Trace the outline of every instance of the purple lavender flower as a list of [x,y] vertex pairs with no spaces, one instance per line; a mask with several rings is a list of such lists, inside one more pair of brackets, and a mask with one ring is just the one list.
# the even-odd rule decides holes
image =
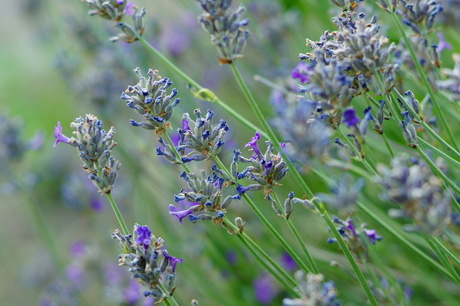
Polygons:
[[70,138],[62,134],[62,126],[60,122],[58,120],[57,125],[54,130],[54,135],[56,139],[56,140],[54,143],[53,147],[57,147],[55,146],[60,142],[66,143],[68,144],[72,144],[72,138]]
[[130,15],[133,16],[135,12],[134,9],[136,5],[136,3],[134,2],[128,2],[126,5],[125,9],[125,13],[126,15]]
[[289,253],[285,252],[283,252],[281,256],[281,261],[284,267],[288,270],[293,271],[297,269],[298,267],[297,263],[295,261]]
[[164,257],[168,259],[169,261],[169,265],[171,266],[172,272],[175,272],[176,267],[177,263],[182,263],[183,261],[183,259],[172,256],[168,254],[166,250],[163,250],[162,252]]
[[262,158],[262,155],[259,147],[257,142],[260,138],[261,140],[261,134],[258,132],[256,132],[254,137],[252,138],[250,142],[247,143],[244,147],[244,148],[249,147],[251,147],[254,153],[253,156],[253,158]]
[[382,237],[378,235],[375,229],[370,230],[364,229],[364,231],[366,235],[369,239],[370,243],[375,245],[375,242],[378,241],[382,240]]
[[169,214],[176,216],[179,220],[179,221],[182,225],[182,219],[187,217],[193,213],[192,209],[188,209],[179,211],[177,211],[177,209],[174,205],[170,204],[169,206],[170,210]]
[[310,71],[307,63],[301,61],[292,72],[291,75],[293,79],[299,79],[302,83],[306,83],[310,81],[310,79],[308,73]]
[[269,274],[263,273],[256,278],[253,282],[253,287],[254,287],[257,299],[261,304],[266,305],[272,304],[274,299],[279,292],[279,288],[276,285],[273,279]]
[[439,43],[437,44],[436,51],[439,55],[439,53],[446,49],[452,50],[453,48],[451,44],[445,40],[444,34],[442,32],[438,32]]
[[78,241],[73,242],[70,247],[70,252],[73,258],[80,258],[84,256],[86,253],[86,246],[84,242],[80,240],[76,240]]
[[137,235],[136,242],[137,244],[142,245],[143,245],[145,249],[148,249],[151,242],[151,232],[148,226],[138,226],[135,231],[136,235]]
[[357,125],[360,121],[361,120],[357,117],[356,112],[353,108],[347,108],[343,114],[343,118],[342,122],[346,123],[348,127],[352,127]]

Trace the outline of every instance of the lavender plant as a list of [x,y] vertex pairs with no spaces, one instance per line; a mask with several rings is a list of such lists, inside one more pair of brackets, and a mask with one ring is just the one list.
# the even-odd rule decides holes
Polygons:
[[[124,1],[84,1],[91,16],[101,16],[117,31],[108,49],[117,72],[117,82],[98,82],[98,92],[111,92],[116,84],[133,84],[127,67],[136,67],[134,84],[117,90],[128,107],[136,113],[137,118],[126,120],[132,113],[121,111],[105,112],[104,107],[118,109],[117,101],[106,101],[93,106],[103,120],[117,126],[117,143],[114,128],[105,131],[101,119],[92,114],[77,118],[69,125],[75,132],[70,138],[59,122],[54,132],[56,141],[75,147],[90,181],[110,203],[120,227],[112,233],[122,250],[117,267],[124,280],[102,280],[98,290],[110,287],[111,302],[182,304],[244,305],[261,304],[306,305],[452,304],[459,298],[459,182],[460,152],[457,145],[458,95],[458,58],[448,59],[459,45],[451,31],[455,16],[455,5],[448,1],[334,1],[311,4],[312,13],[299,2],[279,1],[280,22],[292,17],[300,24],[289,31],[272,32],[257,23],[259,3],[247,2],[249,10],[232,0],[199,0],[194,3],[166,3],[159,12],[160,2],[140,4]],[[168,52],[180,39],[168,44],[162,43],[181,9],[197,16],[197,23],[210,35],[211,43],[201,40],[197,26],[185,30],[196,38],[187,43],[187,52]],[[113,231],[113,221],[102,212],[79,216],[96,229],[85,238],[105,246],[99,233]],[[92,296],[79,284],[77,273],[95,273],[81,263],[68,280],[60,275],[54,283],[72,282],[75,286],[62,292],[82,304]],[[65,184],[66,201],[88,201],[92,197],[80,196],[81,188],[92,188],[82,185]],[[221,82],[206,82],[209,88],[199,85],[211,64],[204,60],[217,52],[218,62],[210,75]],[[123,207],[116,204],[112,190],[128,184],[136,192],[120,197]],[[113,264],[115,251],[108,244],[98,256]],[[28,146],[15,146],[14,140],[10,146],[1,146],[0,152],[21,152]],[[0,132],[4,140],[18,128],[4,123]],[[101,23],[88,18],[86,25],[100,35]],[[315,27],[310,26],[326,12],[332,15]],[[168,250],[178,251],[183,259],[170,255]],[[54,256],[62,261],[70,261],[56,251]],[[279,258],[288,256],[292,263],[288,266]],[[262,85],[249,81],[255,74]],[[158,239],[146,225],[153,224]],[[118,158],[111,153],[118,143]],[[53,238],[46,248],[52,253]],[[121,288],[131,280],[130,290]],[[131,232],[125,220],[135,226]],[[180,276],[175,274],[180,262]],[[269,21],[278,25],[277,17]],[[298,47],[306,39],[306,47]]]

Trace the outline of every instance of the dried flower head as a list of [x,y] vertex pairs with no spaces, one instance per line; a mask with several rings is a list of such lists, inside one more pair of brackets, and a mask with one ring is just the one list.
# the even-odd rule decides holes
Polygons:
[[245,10],[244,6],[239,6],[235,11],[231,10],[232,0],[197,0],[203,11],[203,15],[198,18],[198,20],[206,31],[210,34],[212,43],[216,46],[218,51],[220,64],[229,64],[238,58],[242,57],[241,53],[251,32],[243,28],[249,24],[249,19],[240,19]]
[[419,231],[427,233],[438,234],[442,232],[450,222],[451,218],[451,196],[447,190],[443,190],[443,184],[438,177],[433,174],[429,166],[424,162],[415,158],[410,158],[405,155],[399,155],[391,161],[391,167],[387,167],[382,165],[378,165],[378,171],[383,180],[382,185],[388,190],[380,196],[385,200],[392,200],[402,205],[402,209],[393,209],[389,212],[392,217],[403,217],[411,219],[414,223],[405,226],[406,231]]
[[160,137],[170,125],[168,121],[172,116],[174,107],[180,102],[180,99],[175,97],[178,91],[174,88],[167,95],[167,89],[174,83],[168,78],[163,78],[159,75],[157,70],[148,69],[147,78],[142,75],[140,68],[135,68],[134,72],[140,80],[134,87],[130,85],[120,97],[126,101],[127,106],[133,109],[145,118],[145,121],[138,122],[130,119],[131,125],[141,127],[150,130],[154,130]]
[[[123,251],[119,256],[119,265],[129,267],[128,271],[132,273],[132,277],[149,290],[144,292],[144,296],[151,296],[157,304],[172,294],[176,287],[175,276],[176,265],[184,260],[170,255],[164,247],[164,240],[161,238],[155,238],[148,227],[135,224],[133,234],[123,235],[117,230],[112,234],[113,238],[118,240]],[[166,292],[161,289],[160,284],[162,285]]]
[[182,190],[179,194],[175,195],[175,202],[186,200],[190,202],[197,203],[189,208],[181,211],[178,211],[174,205],[170,205],[170,214],[176,216],[182,223],[182,219],[188,217],[190,221],[195,222],[198,220],[207,221],[212,221],[215,225],[224,223],[223,217],[226,215],[226,209],[231,203],[233,199],[240,198],[237,196],[228,196],[222,199],[222,192],[230,183],[223,178],[219,177],[215,172],[212,176],[207,175],[204,169],[199,175],[184,172],[181,176],[186,182],[188,186],[188,191]]
[[[179,130],[180,139],[176,149],[182,156],[182,162],[198,161],[208,159],[212,156],[218,154],[222,149],[225,142],[224,139],[225,135],[229,128],[225,120],[220,120],[219,125],[213,126],[213,117],[214,113],[210,110],[207,111],[206,116],[203,117],[199,108],[194,111],[196,118],[194,122],[188,113],[184,113],[182,122],[182,126]],[[192,149],[191,153],[186,149]]]
[[324,277],[322,274],[314,274],[310,273],[306,274],[304,271],[300,270],[295,273],[296,282],[300,285],[296,289],[302,297],[293,299],[287,298],[283,299],[283,306],[310,306],[314,305],[323,306],[337,306],[341,304],[337,300],[337,295],[338,293],[332,281],[323,283]]
[[239,155],[239,161],[243,163],[248,163],[251,165],[237,175],[239,180],[245,177],[257,183],[246,187],[239,185],[237,189],[240,194],[244,193],[251,190],[251,191],[264,189],[265,196],[268,196],[272,191],[273,186],[279,185],[279,182],[287,175],[288,168],[280,154],[273,154],[273,144],[269,141],[266,142],[267,148],[263,155],[258,145],[258,141],[261,137],[260,133],[256,132],[255,136],[252,139],[245,147],[251,147],[253,153],[251,158],[246,158]]
[[[377,234],[376,230],[372,229],[371,230],[366,228],[364,223],[358,226],[349,218],[346,220],[342,220],[335,216],[334,216],[333,220],[335,224],[339,224],[338,230],[350,251],[355,254],[356,257],[359,261],[364,262],[368,260],[368,243],[374,244],[378,241],[382,240],[382,237]],[[334,243],[338,241],[334,238],[329,238],[327,243]]]
[[55,130],[55,134],[56,140],[55,145],[60,142],[66,143],[76,147],[79,152],[80,158],[83,163],[83,167],[89,175],[89,177],[101,193],[110,193],[117,176],[121,164],[111,156],[111,151],[117,143],[113,139],[116,130],[112,127],[108,132],[104,130],[102,121],[92,114],[87,114],[85,118],[81,117],[76,118],[70,125],[74,130],[75,137],[70,138],[62,134],[62,127],[59,121]]

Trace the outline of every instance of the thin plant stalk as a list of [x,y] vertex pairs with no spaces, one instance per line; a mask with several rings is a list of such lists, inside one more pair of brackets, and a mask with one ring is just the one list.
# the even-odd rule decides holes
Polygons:
[[122,232],[124,235],[128,235],[130,233],[121,213],[111,193],[106,194],[106,195],[109,201],[115,215],[121,228]]
[[449,260],[444,252],[444,248],[439,248],[438,244],[434,241],[432,237],[429,237],[425,235],[425,239],[439,259],[443,265],[450,273],[450,277],[459,285],[460,285],[460,278],[457,272],[450,261]]
[[411,55],[413,62],[432,101],[436,112],[440,119],[444,127],[447,132],[452,144],[454,148],[458,151],[458,147],[448,124],[440,107],[436,96],[421,66],[410,41],[409,40],[404,30],[401,22],[398,17],[394,11],[389,14],[391,14],[394,21]]
[[[285,161],[293,174],[295,179],[303,190],[310,198],[315,197],[313,193],[304,181],[288,156],[284,153],[276,136],[263,115],[235,65],[230,64],[230,66],[240,87],[249,103],[255,111],[255,113],[263,127],[272,141],[274,146],[282,155]],[[377,305],[377,302],[364,276],[352,254],[324,207],[324,204],[316,199],[311,200],[329,227],[333,235],[347,258],[363,289],[371,305]]]
[[[278,241],[292,257],[303,270],[307,272],[311,272],[310,268],[305,265],[305,264],[280,234],[274,227],[271,223],[264,215],[257,206],[247,194],[243,194],[242,196],[257,216],[262,222],[265,226],[274,236]],[[217,165],[231,177],[231,175],[228,169],[216,155],[212,155],[213,158]]]
[[294,225],[292,221],[289,217],[286,216],[286,212],[282,206],[276,193],[277,192],[273,192],[272,194],[276,204],[277,205],[279,210],[283,212],[284,216],[283,217],[287,223],[290,229],[294,235],[302,250],[307,259],[307,262],[309,266],[311,272],[318,274],[319,272],[318,268],[310,253],[307,248],[305,243],[302,240],[301,236]]

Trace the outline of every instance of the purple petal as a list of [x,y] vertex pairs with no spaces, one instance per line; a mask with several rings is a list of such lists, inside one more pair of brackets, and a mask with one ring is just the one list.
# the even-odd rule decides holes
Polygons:
[[56,140],[53,146],[54,147],[60,142],[66,143],[69,144],[70,142],[70,138],[62,134],[62,127],[60,122],[58,120],[57,125],[54,130],[54,134],[56,138]]

